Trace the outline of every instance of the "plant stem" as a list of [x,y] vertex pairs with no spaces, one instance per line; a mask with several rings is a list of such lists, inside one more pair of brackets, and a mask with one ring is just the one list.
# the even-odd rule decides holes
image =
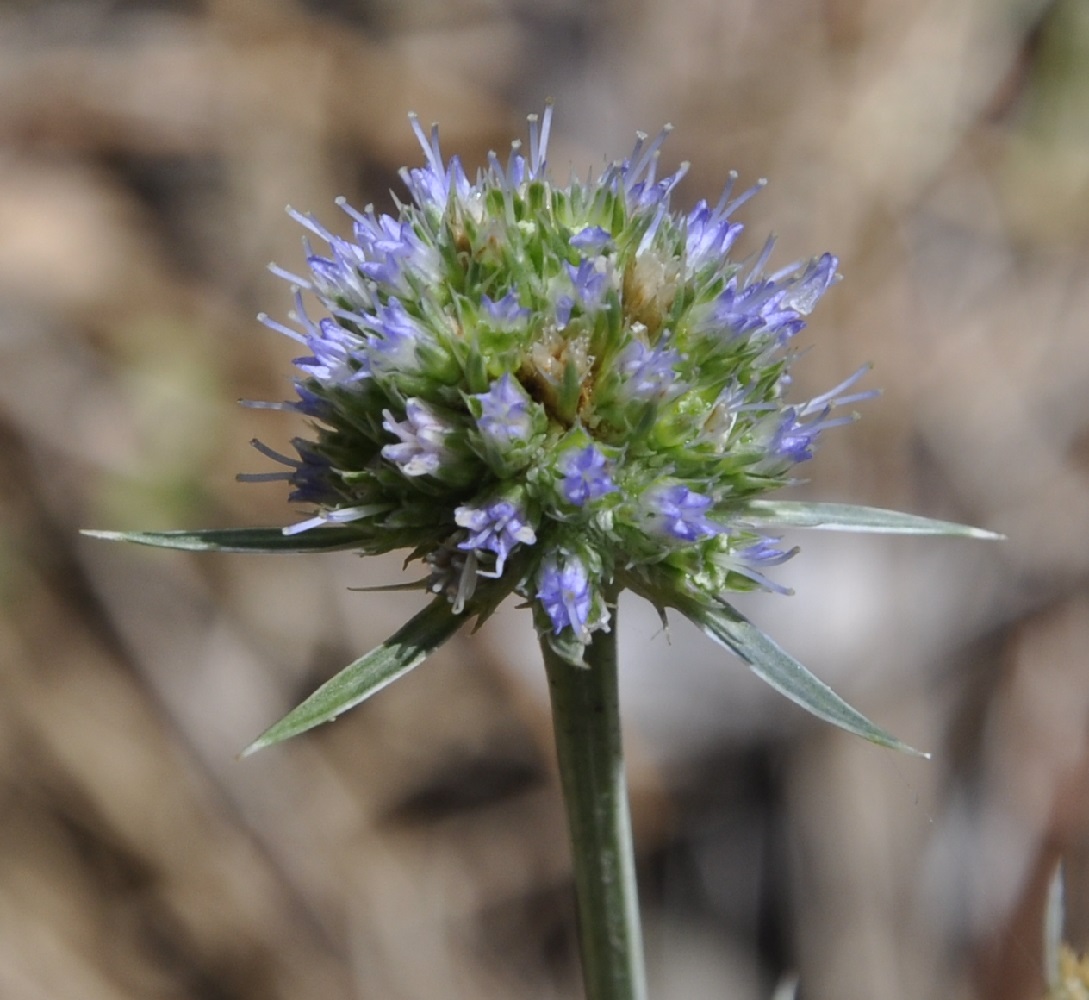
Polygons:
[[646,989],[631,830],[620,729],[617,666],[617,633],[614,613],[611,632],[597,632],[586,651],[587,668],[573,666],[559,657],[543,637],[541,642],[549,684],[558,760],[573,856],[580,949],[587,1000],[645,1000]]

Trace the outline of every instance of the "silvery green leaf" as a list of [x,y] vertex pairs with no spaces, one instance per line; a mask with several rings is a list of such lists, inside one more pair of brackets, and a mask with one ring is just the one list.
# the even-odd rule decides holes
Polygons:
[[671,603],[710,637],[733,652],[748,664],[755,674],[782,694],[819,718],[879,745],[925,757],[930,756],[913,749],[869,721],[735,609],[725,604],[713,605],[680,596]]
[[288,535],[280,528],[212,529],[192,531],[128,532],[93,530],[82,530],[83,535],[108,540],[130,542],[155,547],[193,551],[211,551],[245,553],[295,553],[327,551],[357,547],[363,543],[363,537],[356,529],[349,527],[316,528],[308,531]]
[[755,525],[763,525],[891,534],[924,535],[955,535],[992,540],[1002,540],[1003,535],[970,526],[882,508],[837,503],[752,500],[738,513]]
[[465,623],[466,615],[455,615],[448,599],[440,595],[426,608],[414,617],[385,642],[340,671],[283,718],[268,729],[244,751],[243,756],[293,737],[334,719],[409,671],[450,638]]

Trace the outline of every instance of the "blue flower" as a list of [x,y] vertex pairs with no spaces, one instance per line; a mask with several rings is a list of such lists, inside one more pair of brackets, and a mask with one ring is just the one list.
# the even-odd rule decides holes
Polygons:
[[[410,294],[414,285],[421,281],[440,280],[442,273],[442,261],[436,250],[421,239],[409,221],[392,219],[388,216],[375,216],[372,208],[365,214],[358,213],[345,203],[341,205],[354,219],[355,252],[343,253],[348,265],[357,268],[360,274],[374,282],[385,284],[403,295]],[[342,243],[338,240],[333,249],[339,249]]]
[[296,437],[292,443],[298,454],[299,459],[293,459],[278,452],[257,439],[252,439],[251,444],[259,453],[283,466],[281,470],[257,473],[244,473],[237,476],[241,482],[257,482],[284,481],[291,483],[293,488],[288,500],[295,503],[319,505],[325,502],[330,492],[333,478],[332,471],[328,458],[310,442]]
[[609,285],[608,275],[600,269],[594,259],[584,259],[577,266],[566,262],[565,266],[573,294],[563,294],[558,297],[556,307],[557,323],[561,326],[567,325],[576,304],[580,305],[585,312],[591,312],[601,307]]
[[782,549],[778,547],[779,538],[762,537],[755,541],[741,547],[736,554],[738,562],[733,569],[748,577],[763,588],[785,594],[791,593],[790,589],[781,586],[765,576],[763,568],[781,565],[798,553],[797,547]]
[[443,419],[423,400],[412,398],[406,402],[406,420],[398,422],[389,410],[384,410],[382,426],[389,432],[400,439],[399,443],[386,445],[381,450],[382,456],[399,468],[403,475],[411,478],[438,473],[448,458],[446,449],[447,439],[454,428]]
[[563,476],[561,488],[564,498],[570,503],[580,507],[618,489],[609,472],[609,462],[593,443],[564,453],[558,466]]
[[788,274],[792,279],[786,287],[783,303],[803,315],[808,315],[815,306],[817,302],[837,279],[838,258],[829,253],[825,253],[818,258],[807,263],[798,273],[796,266],[780,271],[773,279],[774,281]]
[[735,275],[718,298],[712,316],[716,326],[727,329],[733,337],[744,335],[772,337],[779,343],[784,343],[804,328],[805,323],[800,312],[787,305],[787,290],[772,280],[754,281],[742,283]]
[[768,454],[796,464],[812,458],[815,444],[820,433],[826,429],[851,423],[857,418],[854,414],[830,417],[831,410],[836,407],[870,399],[879,394],[876,390],[845,395],[842,391],[853,385],[869,371],[869,366],[863,366],[844,381],[829,391],[798,407],[786,407],[780,412],[778,425],[768,448]]
[[701,566],[695,573],[699,589],[737,590],[759,588],[785,595],[793,593],[790,589],[779,584],[766,575],[766,569],[783,564],[798,553],[797,547],[787,549],[779,548],[780,539],[770,537],[742,526],[735,526],[733,531],[723,531],[707,546]]
[[328,385],[346,386],[368,375],[364,366],[362,350],[363,344],[361,339],[343,328],[330,318],[326,317],[313,327],[305,340],[313,355],[295,360],[298,367]]
[[686,268],[692,274],[709,264],[713,266],[724,257],[744,229],[743,224],[731,221],[719,212],[709,208],[705,201],[700,201],[687,218],[685,253]]
[[413,371],[419,368],[418,349],[429,341],[433,341],[433,337],[423,324],[409,313],[398,299],[391,297],[386,304],[378,306],[372,316],[366,318],[366,328],[372,332],[368,342],[367,360],[370,371],[393,372]]
[[310,355],[295,359],[294,364],[316,381],[326,385],[344,386],[366,376],[364,348],[365,344],[362,338],[336,323],[331,317],[325,317],[317,323],[311,321],[305,310],[300,293],[296,289],[295,298],[296,307],[291,316],[306,329],[305,335],[273,320],[262,312],[257,319],[271,329],[307,346],[312,351]]
[[533,428],[533,422],[528,409],[533,402],[510,373],[506,373],[494,383],[488,391],[471,397],[479,402],[480,415],[477,419],[477,426],[483,436],[491,443],[500,448],[505,448],[513,443],[527,441]]
[[716,206],[712,209],[702,199],[688,215],[686,220],[684,257],[686,271],[689,277],[707,266],[719,267],[745,227],[741,224],[730,219],[731,214],[766,185],[766,181],[762,179],[738,196],[730,199],[738,176],[732,172]]
[[486,294],[481,294],[481,304],[489,317],[503,328],[512,328],[532,314],[530,309],[520,306],[517,294],[509,291],[504,297],[495,302]]
[[514,548],[519,544],[532,545],[536,540],[536,534],[527,519],[525,511],[511,500],[500,498],[480,507],[466,506],[458,507],[455,512],[456,523],[470,532],[469,537],[458,544],[458,548],[467,552],[492,552],[495,556],[495,567],[493,571],[480,571],[481,576],[497,578],[501,576],[507,559]]
[[583,635],[587,630],[593,603],[590,580],[586,567],[578,556],[566,553],[552,553],[542,562],[538,572],[536,585],[537,597],[550,621],[553,633],[558,634],[570,629],[577,635]]
[[585,309],[592,309],[600,306],[608,286],[608,277],[604,270],[597,265],[598,259],[583,259],[578,265],[566,264],[566,268],[577,297]]
[[666,126],[646,145],[647,135],[639,132],[633,151],[627,159],[616,165],[613,171],[605,176],[608,182],[625,190],[629,207],[640,213],[651,212],[660,219],[657,209],[668,206],[669,195],[688,171],[688,165],[684,164],[673,174],[659,180],[657,176],[658,159],[661,146],[672,130],[671,126]]
[[666,400],[684,391],[688,386],[679,376],[678,367],[682,357],[664,338],[652,347],[637,339],[631,340],[622,350],[616,360],[617,369],[622,377],[620,392],[624,400]]
[[665,485],[656,485],[647,490],[640,499],[641,516],[648,530],[657,535],[684,543],[696,542],[717,534],[721,529],[707,518],[706,514],[713,504],[712,498],[693,491],[681,483]]
[[600,253],[612,244],[612,234],[607,230],[599,226],[588,226],[573,235],[570,240],[570,246],[585,253],[596,254]]
[[423,131],[416,116],[411,115],[410,122],[427,160],[425,167],[401,169],[401,177],[417,205],[422,209],[443,213],[453,199],[463,203],[469,198],[470,186],[459,159],[453,156],[448,166],[444,165],[441,154],[437,125],[433,125],[429,138]]

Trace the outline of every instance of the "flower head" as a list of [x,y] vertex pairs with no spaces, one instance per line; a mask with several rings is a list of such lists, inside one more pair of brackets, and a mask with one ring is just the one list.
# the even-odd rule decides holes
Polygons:
[[[686,168],[660,177],[657,162],[668,127],[652,139],[640,134],[629,158],[609,164],[596,178],[557,186],[547,172],[551,107],[529,119],[529,146],[514,144],[505,164],[493,153],[472,182],[457,158],[443,160],[436,126],[428,134],[411,118],[426,161],[401,173],[411,199],[392,216],[342,205],[351,220],[351,238],[339,237],[305,214],[288,211],[327,251],[306,248],[309,278],[272,268],[296,287],[291,327],[261,315],[264,325],[304,345],[308,352],[296,360],[295,401],[247,404],[304,414],[313,434],[292,440],[297,459],[254,441],[257,450],[280,467],[239,477],[252,482],[283,481],[308,514],[289,527],[89,534],[172,548],[260,552],[354,549],[368,555],[404,549],[429,567],[423,587],[436,598],[384,643],[347,667],[253,743],[247,753],[331,720],[416,664],[454,634],[466,616],[482,622],[512,593],[526,598],[549,662],[610,670],[616,655],[611,629],[617,594],[625,588],[688,618],[786,696],[827,721],[886,746],[910,749],[860,715],[727,603],[729,593],[757,588],[789,594],[769,573],[797,552],[780,544],[779,529],[807,528],[1001,538],[986,531],[885,509],[769,499],[813,453],[824,431],[855,419],[841,408],[876,394],[854,389],[866,366],[813,399],[789,401],[793,339],[837,276],[837,259],[829,253],[765,274],[773,240],[751,261],[730,257],[743,226],[732,216],[764,183],[733,196],[734,176],[713,208],[703,201],[685,215],[672,210],[671,197]],[[324,312],[315,321],[303,303],[308,295]]]
[[549,632],[571,657],[611,615],[603,594],[627,585],[660,601],[683,571],[686,592],[710,604],[720,600],[722,589],[779,588],[763,573],[794,552],[775,547],[752,517],[752,501],[791,481],[793,466],[809,458],[823,430],[852,419],[831,411],[869,395],[849,392],[861,371],[819,398],[787,403],[792,340],[836,277],[836,258],[828,253],[765,275],[772,242],[752,262],[730,258],[742,226],[733,215],[762,185],[734,197],[732,178],[719,202],[676,213],[670,202],[683,169],[660,177],[657,164],[666,134],[639,138],[629,158],[608,165],[596,179],[555,184],[546,169],[552,108],[531,121],[528,147],[515,146],[504,165],[495,154],[472,182],[457,158],[443,159],[437,129],[427,132],[412,118],[425,162],[401,173],[411,198],[392,216],[345,208],[353,222],[351,238],[337,237],[308,217],[295,216],[328,251],[308,250],[309,279],[296,278],[325,311],[315,322],[296,306],[297,330],[266,321],[306,344],[311,354],[298,360],[297,408],[315,421],[315,438],[297,446],[302,461],[281,460],[296,500],[317,508],[291,532],[350,527],[354,545],[368,552],[406,546],[432,566],[432,589],[449,595],[457,610],[473,611],[478,577],[523,595],[536,606]]

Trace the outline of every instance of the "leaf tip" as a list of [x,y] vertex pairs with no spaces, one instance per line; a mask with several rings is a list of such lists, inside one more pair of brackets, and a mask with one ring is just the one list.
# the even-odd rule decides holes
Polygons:
[[921,758],[928,761],[932,759],[932,753],[927,751],[921,751],[895,738],[891,738],[887,741],[883,741],[881,745],[906,754],[910,756]]
[[284,742],[316,727],[320,721],[312,721],[307,724],[286,725],[289,719],[294,719],[294,711],[264,731],[238,754],[238,759],[243,760],[252,756],[260,751]]
[[237,759],[241,761],[250,757],[270,744],[262,736],[252,742],[247,746],[237,755]]
[[107,540],[123,540],[123,533],[115,531],[110,531],[98,529],[91,529],[83,528],[78,531],[83,536]]

